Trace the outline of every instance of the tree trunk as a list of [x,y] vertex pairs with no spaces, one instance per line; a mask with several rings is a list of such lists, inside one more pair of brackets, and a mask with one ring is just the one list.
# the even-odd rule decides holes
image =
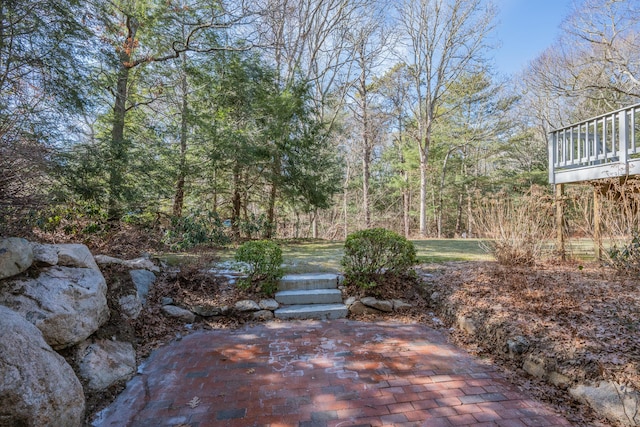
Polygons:
[[343,184],[343,199],[342,204],[344,224],[344,239],[346,239],[348,235],[348,187],[350,179],[351,168],[350,167],[350,163],[347,158],[345,177]]
[[109,186],[108,215],[110,219],[118,219],[122,212],[122,208],[121,204],[122,198],[121,192],[123,183],[123,177],[126,166],[127,149],[125,145],[124,136],[124,132],[126,109],[127,88],[129,73],[129,68],[122,65],[118,74],[113,111],[113,120],[109,150],[109,162],[108,166],[109,178]]
[[236,163],[233,169],[233,189],[232,206],[233,204],[231,223],[232,231],[232,235],[235,240],[240,240],[240,231],[239,226],[241,211],[241,190],[240,188],[241,184],[240,169],[238,164]]
[[128,88],[130,69],[131,54],[135,41],[138,24],[134,17],[126,17],[127,38],[119,55],[119,65],[113,110],[113,119],[109,152],[110,157],[108,166],[109,182],[108,215],[110,219],[119,219],[122,213],[122,190],[124,178],[124,172],[127,167],[127,154],[128,148],[124,137],[125,119],[127,110],[126,103],[128,96]]
[[176,184],[173,208],[173,217],[181,217],[184,204],[184,191],[186,175],[186,161],[188,130],[188,101],[187,97],[188,85],[186,71],[186,53],[182,53],[182,75],[181,82],[182,94],[181,117],[180,148],[180,152],[178,178]]
[[312,220],[312,237],[315,239],[319,238],[318,237],[318,213],[317,209],[314,209]]
[[263,233],[264,239],[271,239],[274,235],[276,231],[275,205],[277,196],[278,187],[277,183],[281,172],[281,167],[280,158],[277,153],[275,155],[272,173],[273,174],[268,203],[267,216],[267,224]]
[[420,161],[420,216],[419,233],[421,238],[425,238],[427,233],[426,204],[427,206],[427,156],[426,149],[420,145],[419,149]]
[[410,205],[410,198],[408,186],[408,173],[406,170],[404,173],[405,187],[402,194],[403,200],[403,214],[404,234],[407,239],[410,235],[410,219],[409,215]]
[[[370,159],[371,153],[369,147],[365,147],[363,161],[363,199],[364,221],[364,225],[366,229],[372,228],[371,227],[370,200],[369,193],[370,171]],[[369,142],[365,142],[366,145]]]

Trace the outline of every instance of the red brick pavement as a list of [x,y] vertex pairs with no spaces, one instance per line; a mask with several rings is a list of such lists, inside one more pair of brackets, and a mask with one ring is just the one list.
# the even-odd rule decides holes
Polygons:
[[155,351],[126,389],[93,425],[100,426],[179,426],[184,427],[231,426],[288,426],[311,427],[365,426],[440,426],[509,427],[566,426],[571,424],[546,406],[527,397],[505,380],[495,368],[472,357],[446,342],[440,333],[421,324],[374,323],[335,320],[329,321],[272,322],[235,330],[221,330],[195,333]]

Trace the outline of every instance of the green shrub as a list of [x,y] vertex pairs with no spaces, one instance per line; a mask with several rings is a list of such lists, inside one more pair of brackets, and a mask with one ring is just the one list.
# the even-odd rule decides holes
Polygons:
[[187,215],[177,218],[172,218],[171,222],[171,226],[165,233],[162,239],[163,243],[167,244],[173,250],[184,250],[201,245],[207,245],[222,246],[229,243],[229,239],[224,232],[224,225],[217,214],[207,211],[194,210]]
[[279,245],[274,242],[266,240],[246,242],[239,247],[235,255],[235,260],[247,264],[246,272],[248,277],[239,282],[240,286],[247,289],[256,284],[262,292],[269,296],[273,295],[276,291],[279,279],[283,276],[283,271],[281,267],[283,260],[282,251]]
[[353,284],[365,288],[376,287],[384,275],[399,277],[407,275],[410,267],[416,263],[416,252],[413,243],[398,234],[383,228],[375,228],[373,229],[363,230],[350,234],[345,241],[345,253],[341,263],[344,268],[345,277],[347,284]]
[[630,243],[623,245],[620,248],[616,245],[609,250],[607,254],[607,263],[619,273],[627,275],[640,275],[640,233],[637,231],[633,231]]

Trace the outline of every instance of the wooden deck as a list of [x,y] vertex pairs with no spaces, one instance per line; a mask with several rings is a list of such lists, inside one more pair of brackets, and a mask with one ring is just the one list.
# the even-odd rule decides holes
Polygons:
[[596,117],[562,128],[554,130],[549,134],[549,182],[554,185],[636,175],[640,175],[640,103],[632,106]]

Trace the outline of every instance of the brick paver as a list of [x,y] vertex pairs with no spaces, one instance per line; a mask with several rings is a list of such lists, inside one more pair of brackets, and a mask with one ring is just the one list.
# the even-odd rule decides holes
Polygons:
[[316,427],[353,426],[566,426],[571,424],[546,406],[527,397],[506,381],[493,366],[478,360],[449,344],[439,332],[420,324],[332,320],[325,321],[270,322],[235,330],[220,330],[195,333],[155,351],[126,389],[94,424],[98,426],[243,426],[311,426]]

